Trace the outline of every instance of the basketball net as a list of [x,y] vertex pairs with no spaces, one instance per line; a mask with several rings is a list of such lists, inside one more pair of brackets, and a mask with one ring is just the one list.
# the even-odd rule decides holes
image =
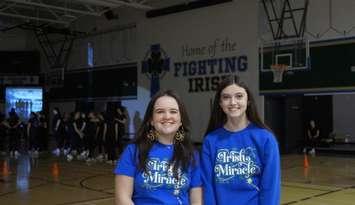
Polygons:
[[283,74],[287,67],[287,65],[283,64],[272,64],[270,67],[273,73],[273,82],[276,83],[281,83],[283,79]]

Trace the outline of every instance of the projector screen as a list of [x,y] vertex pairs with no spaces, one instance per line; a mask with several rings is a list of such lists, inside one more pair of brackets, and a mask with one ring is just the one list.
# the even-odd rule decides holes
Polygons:
[[31,112],[37,112],[42,110],[43,106],[43,89],[40,87],[6,87],[5,96],[5,110],[7,114],[9,113],[12,108],[14,108],[16,112],[22,121],[27,121]]

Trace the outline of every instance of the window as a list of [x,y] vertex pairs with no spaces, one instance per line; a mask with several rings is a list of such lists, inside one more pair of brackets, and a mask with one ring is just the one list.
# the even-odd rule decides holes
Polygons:
[[94,65],[94,51],[93,44],[90,42],[88,42],[87,53],[87,63],[89,67],[93,67]]

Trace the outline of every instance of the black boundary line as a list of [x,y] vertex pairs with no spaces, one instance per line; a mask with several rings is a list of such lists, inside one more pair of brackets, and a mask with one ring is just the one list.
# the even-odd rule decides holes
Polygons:
[[99,175],[90,176],[86,177],[80,181],[80,187],[75,185],[68,184],[62,183],[60,182],[56,184],[58,184],[70,187],[77,188],[82,188],[91,191],[99,192],[103,194],[108,194],[109,196],[100,197],[92,199],[82,200],[78,201],[66,202],[58,204],[56,205],[67,205],[81,203],[90,202],[98,200],[114,198],[114,193],[105,191],[105,189],[94,189],[87,186],[84,183],[86,180],[101,176],[104,176],[108,174],[97,174]]
[[[38,177],[29,177],[29,179],[35,179],[39,180],[46,181],[46,183],[44,183],[29,187],[28,190],[31,190],[45,185],[52,184],[57,184],[75,188],[81,188],[79,187],[92,191],[94,191],[110,195],[109,197],[102,197],[94,199],[86,200],[71,202],[67,202],[60,204],[63,205],[89,202],[91,201],[103,199],[107,199],[112,197],[113,193],[105,191],[106,190],[111,190],[111,188],[103,189],[98,189],[90,188],[89,186],[85,185],[85,181],[101,176],[109,175],[107,174],[97,174],[99,175],[90,176],[86,177],[80,181],[80,187],[75,185],[62,183],[63,182],[56,182],[52,180],[40,178]],[[296,203],[308,200],[314,198],[342,191],[348,189],[355,188],[355,186],[351,186],[349,187],[345,187],[340,189],[328,191],[324,193],[318,194],[308,197],[303,198],[299,200],[285,203],[281,204],[283,205],[287,205]],[[288,185],[283,185],[281,186],[299,188],[311,190],[326,191],[326,190],[310,188],[298,186]],[[18,192],[18,190],[14,190],[16,191],[5,192],[0,194],[0,197]],[[300,166],[292,166],[288,167],[283,169],[289,169],[298,167]],[[84,168],[82,167],[85,167],[77,163],[76,167]],[[88,168],[94,168],[94,170],[98,169],[93,167],[87,166],[85,166],[86,170]],[[46,162],[43,164],[51,164],[51,162],[47,163]],[[89,172],[85,173],[91,174],[93,174]]]
[[351,187],[346,187],[335,190],[329,191],[324,193],[318,194],[311,196],[307,197],[294,201],[284,203],[281,205],[288,205],[293,204],[304,201],[314,198],[316,198],[322,196],[323,196],[337,192],[343,191],[348,189],[352,189],[355,188],[355,186],[349,186]]
[[[41,177],[35,177],[33,176],[28,178],[28,180],[29,180],[33,179],[41,181],[45,181],[45,183],[40,184],[29,187],[27,190],[32,190],[36,188],[51,184],[57,184],[65,186],[75,188],[80,188],[78,189],[82,188],[79,186],[68,184],[63,183],[61,182],[57,182],[53,180],[49,179],[39,178]],[[1,193],[0,192],[0,197],[10,194],[13,194],[18,192],[21,191],[17,189],[9,192]]]
[[56,181],[52,179],[43,179],[39,177],[31,177],[31,179],[39,179],[44,180],[48,182],[48,184],[53,184],[62,185],[68,187],[76,188],[80,189],[81,187],[77,185],[69,184],[67,184],[61,181]]
[[112,192],[108,192],[104,190],[106,189],[96,189],[92,188],[85,184],[85,181],[98,177],[102,176],[106,176],[102,174],[100,174],[98,175],[90,176],[86,177],[80,181],[80,186],[85,189],[93,191],[97,191],[98,192],[107,194],[112,195],[114,194]]
[[104,176],[104,174],[99,174],[101,175],[88,176],[83,179],[82,178],[79,182],[79,185],[75,184],[71,184],[65,183],[61,181],[56,182],[52,180],[48,180],[54,184],[62,185],[64,186],[73,188],[82,189],[82,188],[88,190],[102,193],[107,194],[108,194],[112,195],[113,193],[103,191],[96,189],[95,189],[88,187],[82,185],[82,181],[84,181],[88,178],[93,178],[99,176]]
[[304,187],[300,185],[290,185],[282,184],[283,187],[285,187],[297,188],[302,189],[312,190],[321,191],[327,191],[325,192],[329,191],[333,191],[334,189],[335,188],[324,189],[316,188],[308,187]]

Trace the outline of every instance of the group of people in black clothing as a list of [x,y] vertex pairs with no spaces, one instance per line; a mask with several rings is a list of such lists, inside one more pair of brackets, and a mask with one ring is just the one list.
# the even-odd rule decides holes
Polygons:
[[[113,111],[102,113],[92,111],[88,113],[78,111],[70,113],[64,113],[63,116],[58,108],[54,108],[51,124],[47,124],[47,119],[42,111],[37,113],[31,112],[28,122],[22,122],[14,109],[10,111],[7,118],[2,114],[0,118],[0,150],[3,155],[9,154],[10,156],[16,158],[22,153],[27,153],[34,157],[38,157],[40,151],[47,151],[49,146],[49,136],[53,136],[55,140],[55,147],[52,153],[58,156],[63,155],[70,161],[75,158],[81,160],[85,160],[88,162],[97,160],[102,161],[106,160],[107,163],[114,164],[123,148],[123,144],[122,139],[125,134],[125,127],[127,119],[127,114],[124,107],[120,106]],[[48,127],[51,128],[50,132]]]
[[28,122],[23,122],[18,115],[15,110],[16,109],[11,109],[7,118],[4,114],[0,114],[0,150],[2,155],[9,153],[10,157],[14,157],[17,158],[20,154],[20,150],[27,150],[35,156],[38,156],[39,151],[43,151],[47,149],[48,143],[47,126],[47,122],[46,117],[43,111],[36,113],[31,111]]
[[56,142],[56,147],[52,153],[58,156],[62,154],[70,161],[75,158],[89,162],[97,160],[101,161],[106,160],[107,163],[114,164],[118,157],[118,155],[122,150],[122,139],[125,134],[125,126],[127,118],[126,112],[123,107],[117,107],[114,112],[98,113],[92,111],[86,114],[82,112],[78,111],[70,114],[66,113],[62,116],[58,108],[53,109],[54,116],[52,120],[52,132]]

